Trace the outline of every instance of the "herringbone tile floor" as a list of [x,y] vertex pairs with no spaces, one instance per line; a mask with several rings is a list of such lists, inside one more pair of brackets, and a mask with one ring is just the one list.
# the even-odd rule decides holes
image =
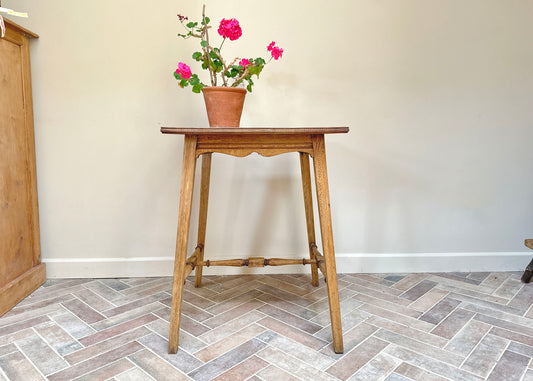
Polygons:
[[388,380],[533,380],[533,285],[521,285],[518,273],[448,273],[443,274],[340,274],[339,281],[345,351],[344,355],[335,355],[332,350],[327,297],[323,279],[318,288],[313,288],[308,275],[206,276],[202,288],[195,289],[189,280],[186,287],[178,355],[167,355],[171,278],[50,280],[0,319],[0,380],[182,380]]

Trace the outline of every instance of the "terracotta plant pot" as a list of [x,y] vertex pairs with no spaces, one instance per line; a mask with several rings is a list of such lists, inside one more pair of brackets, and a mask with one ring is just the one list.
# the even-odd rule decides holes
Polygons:
[[247,90],[242,88],[228,87],[204,87],[202,90],[204,97],[210,127],[239,127],[245,97]]

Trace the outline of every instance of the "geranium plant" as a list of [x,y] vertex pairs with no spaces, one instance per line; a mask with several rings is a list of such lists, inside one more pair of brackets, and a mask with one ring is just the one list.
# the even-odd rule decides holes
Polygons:
[[[221,55],[222,48],[226,40],[234,41],[242,37],[242,30],[238,21],[234,18],[221,20],[217,32],[223,39],[218,47],[213,47],[209,39],[210,19],[205,16],[205,7],[204,5],[201,22],[189,21],[188,17],[178,14],[178,19],[185,29],[185,33],[177,35],[183,39],[196,38],[200,39],[200,50],[192,53],[192,59],[200,63],[202,68],[209,71],[210,81],[211,86],[236,87],[247,83],[246,88],[250,93],[254,84],[252,76],[258,78],[263,69],[272,59],[277,60],[282,57],[283,49],[272,42],[266,47],[271,56],[268,62],[261,57],[253,58],[243,58],[237,57],[228,63]],[[185,63],[179,62],[174,74],[175,78],[179,81],[179,86],[183,88],[191,85],[193,92],[200,93],[202,88],[206,86],[200,79],[197,74],[193,74],[190,67]]]

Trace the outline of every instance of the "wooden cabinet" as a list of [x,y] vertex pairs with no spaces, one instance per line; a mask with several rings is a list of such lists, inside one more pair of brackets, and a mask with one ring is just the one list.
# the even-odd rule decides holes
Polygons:
[[44,282],[46,278],[45,265],[41,263],[34,137],[29,46],[30,39],[39,36],[6,19],[6,38],[0,38],[0,316],[10,309]]

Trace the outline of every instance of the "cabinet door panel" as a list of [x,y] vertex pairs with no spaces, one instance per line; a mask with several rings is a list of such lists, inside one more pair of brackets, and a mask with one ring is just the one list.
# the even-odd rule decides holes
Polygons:
[[23,81],[23,56],[22,47],[6,39],[0,39],[0,190],[0,287],[8,283],[19,276],[32,267],[33,263],[33,247],[32,208],[30,192],[30,186],[31,182],[28,159],[28,140],[25,111]]

